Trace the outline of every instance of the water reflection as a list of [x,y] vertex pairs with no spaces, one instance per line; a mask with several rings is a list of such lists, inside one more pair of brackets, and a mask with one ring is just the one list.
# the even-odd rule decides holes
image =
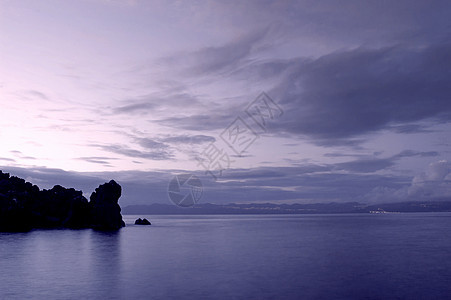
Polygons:
[[63,298],[97,297],[110,298],[118,294],[119,278],[121,270],[120,248],[120,232],[100,232],[88,229],[84,230],[37,230],[26,233],[0,234],[0,281],[3,287],[0,291],[0,299],[19,297],[24,298],[43,298],[47,295],[59,295]]
[[104,232],[91,230],[89,236],[88,244],[89,250],[88,256],[89,264],[91,269],[90,276],[94,286],[98,289],[95,296],[99,296],[99,292],[106,298],[111,298],[120,294],[119,288],[120,284],[121,266],[121,231],[111,232]]

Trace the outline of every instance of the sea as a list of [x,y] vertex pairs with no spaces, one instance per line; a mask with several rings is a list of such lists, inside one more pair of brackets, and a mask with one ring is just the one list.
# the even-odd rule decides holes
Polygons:
[[[116,232],[100,232],[89,229],[79,230],[35,230],[25,233],[0,233],[0,299],[451,299],[451,213],[400,213],[396,214],[271,215],[219,215],[171,216],[167,215],[139,216],[124,215],[126,227]],[[152,226],[133,225],[138,217],[150,219]]]

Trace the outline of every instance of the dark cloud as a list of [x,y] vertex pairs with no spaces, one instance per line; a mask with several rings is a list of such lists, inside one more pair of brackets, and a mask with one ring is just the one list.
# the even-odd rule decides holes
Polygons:
[[[293,134],[308,138],[319,146],[344,146],[357,148],[367,139],[366,134],[383,130],[391,130],[398,133],[412,133],[427,132],[427,128],[422,122],[427,121],[431,124],[439,122],[449,122],[451,118],[451,86],[449,82],[449,71],[451,67],[451,43],[421,47],[394,46],[377,49],[360,48],[352,50],[337,52],[314,59],[291,59],[283,63],[277,63],[272,73],[285,74],[269,93],[279,104],[286,113],[271,126],[274,132]],[[230,118],[213,112],[209,114],[195,114],[187,116],[176,116],[162,119],[157,122],[167,126],[192,130],[211,130],[225,128]],[[237,107],[229,111],[239,113],[241,109]]]
[[[240,80],[246,79],[259,84],[262,80],[273,79],[273,87],[267,86],[273,98],[277,99],[286,113],[278,122],[277,129],[281,132],[306,136],[320,146],[341,146],[356,147],[366,140],[365,134],[387,129],[400,133],[411,133],[426,132],[425,126],[417,123],[426,120],[449,120],[451,115],[449,72],[451,65],[451,45],[443,42],[447,32],[451,32],[451,23],[443,11],[450,11],[450,6],[445,3],[436,2],[426,5],[417,1],[392,4],[361,3],[355,0],[343,5],[303,1],[279,6],[269,1],[268,7],[272,7],[273,20],[286,16],[291,20],[280,27],[272,26],[221,46],[205,48],[191,53],[181,53],[161,61],[166,67],[175,66],[178,72],[185,69],[190,76],[221,74],[224,78]],[[316,58],[300,57],[285,59],[273,59],[253,54],[271,44],[271,39],[287,39],[291,36],[301,40],[307,38],[307,27],[313,35],[313,40],[340,40],[346,45],[339,50]],[[162,125],[193,130],[218,129],[227,125],[216,112],[209,115],[199,113],[186,116],[173,116],[157,121]],[[236,6],[246,10],[262,11],[259,4],[249,3],[241,5],[224,5],[229,9]],[[288,6],[292,13],[288,17],[285,10]],[[282,33],[283,29],[291,28],[289,34]],[[425,32],[430,32],[427,42]],[[367,46],[357,48],[362,43]]]
[[318,50],[334,46],[339,48],[360,45],[369,45],[373,47],[396,43],[413,43],[424,44],[433,41],[448,39],[451,29],[449,16],[451,12],[451,7],[447,1],[415,1],[408,0],[394,1],[365,1],[353,0],[342,2],[338,4],[334,1],[301,0],[288,2],[268,1],[263,6],[259,0],[243,4],[248,9],[258,11],[250,21],[257,22],[264,22],[263,18],[274,20],[281,25],[281,29],[287,37],[295,38],[302,37],[314,45],[321,45]]
[[361,48],[349,51],[335,53],[307,62],[293,63],[286,71],[286,77],[271,93],[277,96],[286,114],[275,124],[281,130],[296,134],[307,135],[317,143],[323,145],[349,143],[350,138],[398,125],[403,125],[425,120],[438,120],[448,122],[451,118],[451,86],[449,82],[449,71],[451,67],[451,44],[446,44],[412,49],[394,47],[378,49],[367,49]]

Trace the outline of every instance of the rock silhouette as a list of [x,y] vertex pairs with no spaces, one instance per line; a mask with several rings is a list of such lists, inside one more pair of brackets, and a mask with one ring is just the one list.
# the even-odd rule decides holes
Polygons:
[[151,223],[145,218],[143,219],[139,218],[135,221],[135,225],[151,225]]
[[121,209],[117,201],[121,195],[121,187],[113,180],[98,187],[92,194],[89,203],[81,191],[56,185],[50,190],[40,190],[39,187],[19,178],[0,171],[0,231],[27,231],[36,228],[70,228],[74,229],[91,228],[102,230],[116,230],[126,225],[122,222]]
[[100,186],[91,194],[89,205],[91,216],[91,225],[93,228],[105,230],[116,230],[125,226],[125,224],[120,213],[121,211],[118,201],[121,195],[121,186],[113,180]]

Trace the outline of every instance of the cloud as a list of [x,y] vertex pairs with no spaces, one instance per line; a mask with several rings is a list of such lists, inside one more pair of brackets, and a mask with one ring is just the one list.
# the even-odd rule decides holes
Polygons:
[[[451,85],[449,85],[449,69],[451,69],[451,44],[436,44],[417,48],[400,45],[376,49],[362,48],[335,52],[315,59],[299,58],[270,61],[255,61],[249,66],[244,65],[234,75],[236,79],[250,72],[274,79],[273,87],[268,86],[268,92],[286,113],[272,125],[274,131],[307,138],[316,144],[322,146],[340,146],[357,147],[367,140],[367,134],[385,130],[390,130],[397,133],[422,133],[429,132],[424,121],[431,125],[442,122],[451,122]],[[195,130],[212,130],[225,128],[230,118],[213,112],[201,113],[195,111],[185,116],[174,116],[158,119],[158,123],[165,126]],[[241,112],[238,106],[227,110],[231,112]],[[254,78],[257,82],[263,78]]]
[[338,169],[345,170],[352,172],[367,173],[371,173],[391,167],[395,164],[393,159],[361,159],[357,160],[343,163],[339,163],[336,165]]
[[392,159],[397,159],[405,157],[432,157],[439,156],[439,153],[435,151],[424,151],[420,152],[411,150],[405,150],[393,156]]
[[17,157],[21,159],[32,160],[36,160],[36,157],[29,156],[25,155],[20,151],[16,150],[13,150],[9,152],[11,153]]
[[191,108],[198,108],[201,104],[198,98],[194,95],[184,91],[176,93],[172,90],[163,88],[160,92],[152,93],[146,95],[140,96],[122,101],[124,105],[111,108],[111,114],[130,114],[134,115],[139,114],[150,114],[160,110],[172,110],[177,113],[180,109],[180,107]]
[[160,59],[159,64],[165,65],[167,67],[176,69],[179,73],[181,72],[187,74],[199,76],[204,75],[210,75],[214,73],[222,72],[235,69],[239,64],[248,59],[252,52],[257,50],[263,41],[269,30],[268,28],[257,30],[233,40],[221,46],[206,47],[196,51],[185,53],[180,53],[176,55],[167,57]]
[[[189,172],[201,178],[204,189],[204,196],[200,201],[214,203],[230,203],[273,202],[288,201],[301,203],[324,202],[346,202],[355,201],[365,203],[377,203],[393,201],[397,202],[447,197],[451,197],[451,165],[445,161],[440,161],[430,165],[425,173],[412,177],[396,175],[359,173],[345,173],[339,172],[334,165],[307,164],[289,167],[261,167],[249,169],[229,169],[225,171],[218,181],[214,181],[208,174],[201,170]],[[175,174],[187,173],[183,170],[159,170],[144,172],[138,171],[96,172],[74,172],[38,167],[23,168],[15,167],[6,167],[3,171],[9,172],[14,175],[24,178],[43,188],[50,188],[56,184],[83,190],[86,194],[92,192],[98,185],[111,179],[117,180],[123,187],[123,195],[120,205],[162,203],[169,203],[167,192],[168,183]]]
[[145,138],[135,137],[134,139],[137,144],[146,149],[155,149],[161,151],[165,151],[170,147],[164,143],[157,141],[154,139],[149,138]]
[[162,141],[169,143],[178,144],[197,144],[210,143],[216,141],[215,137],[203,135],[180,135],[178,136],[173,136],[167,137],[162,139]]
[[161,125],[180,129],[184,129],[198,131],[207,131],[221,129],[225,129],[228,124],[232,122],[234,118],[237,114],[233,115],[223,114],[219,114],[216,112],[212,112],[207,114],[194,114],[189,116],[177,117],[170,117],[161,119],[155,122]]
[[106,166],[111,166],[110,162],[108,161],[113,160],[117,160],[117,158],[105,157],[80,157],[75,159],[80,160],[91,163],[98,164]]
[[2,161],[13,162],[17,162],[13,159],[9,158],[1,158],[0,156],[0,160]]
[[277,167],[257,168],[249,170],[227,170],[221,180],[222,185],[220,190],[215,190],[214,199],[226,199],[226,194],[230,198],[229,202],[238,201],[242,202],[263,201],[276,202],[282,200],[291,200],[302,203],[309,202],[333,202],[366,201],[364,196],[374,189],[380,187],[384,187],[397,190],[408,184],[409,178],[401,176],[366,174],[346,174],[333,171],[334,165],[319,165],[309,164],[295,167]]
[[164,135],[150,138],[148,137],[142,137],[128,133],[123,134],[131,138],[133,142],[137,144],[143,148],[148,149],[163,151],[168,151],[172,150],[171,145],[178,145],[182,144],[193,145],[208,143],[214,142],[216,140],[214,137],[205,135],[190,135],[186,134],[178,135]]
[[35,97],[39,98],[41,100],[49,100],[49,97],[45,94],[41,92],[34,90],[29,90],[28,89],[27,94],[32,96]]
[[[180,135],[164,135],[151,138],[125,132],[119,132],[130,139],[130,143],[126,144],[89,144],[88,146],[97,148],[107,152],[118,154],[126,157],[153,160],[170,160],[175,159],[175,154],[180,150],[180,146],[189,145],[191,146],[214,142],[216,140],[214,137],[205,135],[190,135],[186,134]],[[83,160],[90,163],[101,164],[107,166],[111,166],[110,160],[119,158],[104,157],[80,157],[79,160]],[[186,149],[182,151],[186,154]],[[134,162],[139,164],[142,162]]]
[[[247,102],[257,96],[254,91],[263,87],[286,113],[271,124],[272,135],[295,141],[310,141],[320,146],[343,146],[358,150],[368,138],[370,133],[391,131],[399,134],[432,133],[428,142],[437,140],[440,134],[431,130],[437,122],[449,123],[451,116],[450,86],[451,46],[447,41],[450,31],[450,5],[443,2],[405,1],[389,3],[350,1],[339,5],[330,2],[304,1],[252,1],[228,1],[197,5],[181,3],[150,5],[140,2],[123,16],[125,22],[131,15],[141,20],[112,30],[119,39],[98,39],[96,32],[90,32],[86,45],[80,45],[87,59],[73,70],[81,81],[66,77],[65,81],[45,79],[32,90],[17,89],[28,99],[38,100],[36,106],[17,110],[18,114],[42,112],[31,134],[64,130],[71,130],[61,142],[79,145],[89,143],[95,130],[103,141],[90,146],[105,151],[105,156],[79,157],[79,161],[108,166],[113,162],[108,156],[126,157],[137,164],[142,160],[172,160],[184,145],[200,145],[215,141],[212,131],[225,129],[243,110]],[[292,167],[255,168],[247,170],[229,169],[219,183],[210,183],[202,170],[194,173],[204,176],[206,189],[214,201],[247,201],[246,197],[259,201],[288,199],[328,201],[385,197],[411,185],[411,178],[385,175],[403,159],[411,161],[440,156],[437,151],[419,152],[407,150],[392,156],[372,155],[343,157],[340,148],[333,148],[337,153],[324,156],[341,157],[337,164],[300,164],[299,160],[274,157],[280,163],[291,163]],[[150,194],[159,196],[151,201],[164,201],[167,182],[157,179],[180,169],[166,172],[144,173],[102,173],[101,176],[136,176],[123,182],[137,195],[132,201],[141,201]],[[36,168],[30,171],[20,170],[34,178],[71,178],[76,182],[95,182],[84,175]],[[411,189],[413,194],[443,194],[444,178],[439,186],[434,185],[428,175],[418,175]],[[111,126],[135,130],[144,122],[167,126],[159,132],[160,126],[152,126],[154,137],[140,133],[125,140],[114,135]],[[136,64],[146,61],[157,62],[126,74],[118,72],[130,57],[123,53],[132,53]],[[156,19],[165,29],[161,36],[139,30],[154,24]],[[15,151],[1,160],[7,162],[34,158]],[[299,154],[314,161],[324,149]],[[398,145],[382,145],[379,139],[370,145],[390,151]],[[103,52],[111,54],[96,67],[91,64]],[[53,94],[60,95],[57,102],[42,107]],[[23,139],[39,139],[45,144],[48,139],[38,134]],[[157,56],[168,51],[177,53],[158,60]],[[200,32],[199,38],[193,39],[184,32]],[[37,65],[29,67],[32,73],[41,74]],[[212,28],[196,28],[200,24],[209,23]],[[53,85],[52,93],[39,88]],[[271,143],[270,147],[279,150],[280,144]],[[88,115],[92,120],[78,119]],[[157,190],[155,194],[148,192],[150,188]],[[55,69],[49,73],[63,73]],[[27,132],[27,125],[19,131]]]
[[310,61],[300,60],[285,69],[285,78],[271,91],[286,113],[276,124],[279,130],[310,137],[315,143],[326,146],[347,143],[357,137],[380,130],[394,128],[399,131],[400,126],[410,125],[401,129],[418,131],[421,127],[413,123],[429,119],[448,123],[451,118],[451,85],[449,85],[449,70],[451,66],[451,44],[444,44],[415,49],[410,49],[399,46],[379,49],[370,49],[360,48],[353,50],[333,53]]
[[429,199],[445,197],[451,200],[451,164],[445,160],[434,162],[429,165],[426,171],[414,177],[408,191],[409,196],[416,198],[425,199]]
[[338,170],[344,170],[352,172],[365,173],[371,173],[387,169],[394,166],[397,161],[403,158],[408,157],[431,157],[438,156],[440,153],[433,151],[425,152],[421,152],[410,150],[405,150],[397,154],[387,158],[359,158],[359,159],[347,162],[334,164]]
[[[213,203],[252,202],[274,202],[290,200],[301,203],[310,202],[345,202],[361,200],[361,196],[380,186],[399,189],[408,181],[404,178],[378,175],[335,174],[329,172],[329,166],[309,165],[290,167],[269,167],[249,169],[230,169],[216,182],[202,171],[196,171],[190,172],[200,178],[204,187],[204,196],[201,201]],[[23,178],[43,188],[50,188],[56,184],[81,190],[88,196],[101,183],[114,179],[123,186],[123,195],[120,201],[121,205],[161,203],[169,203],[167,192],[168,183],[175,174],[186,173],[182,170],[158,170],[149,172],[131,171],[105,172],[74,172],[38,167],[23,168],[13,167],[6,167],[4,171]]]
[[114,108],[113,111],[115,114],[122,113],[128,113],[145,112],[149,112],[156,108],[157,105],[153,103],[145,102],[137,102],[139,103],[135,103],[122,106]]
[[362,197],[369,203],[378,202],[382,202],[423,201],[434,200],[447,201],[451,201],[451,164],[445,160],[441,160],[429,164],[425,172],[423,172],[415,176],[407,183],[397,187],[384,186],[382,185],[376,187]]
[[390,130],[396,133],[406,134],[419,133],[428,133],[432,132],[430,129],[429,131],[425,125],[415,124],[404,124],[402,125],[394,125],[389,127],[389,131]]
[[139,158],[153,160],[166,160],[173,159],[173,154],[168,150],[164,148],[150,148],[153,149],[149,151],[147,150],[143,151],[131,148],[125,145],[117,144],[108,144],[104,145],[96,144],[91,144],[90,146],[98,148],[103,150],[109,152],[133,158]]

